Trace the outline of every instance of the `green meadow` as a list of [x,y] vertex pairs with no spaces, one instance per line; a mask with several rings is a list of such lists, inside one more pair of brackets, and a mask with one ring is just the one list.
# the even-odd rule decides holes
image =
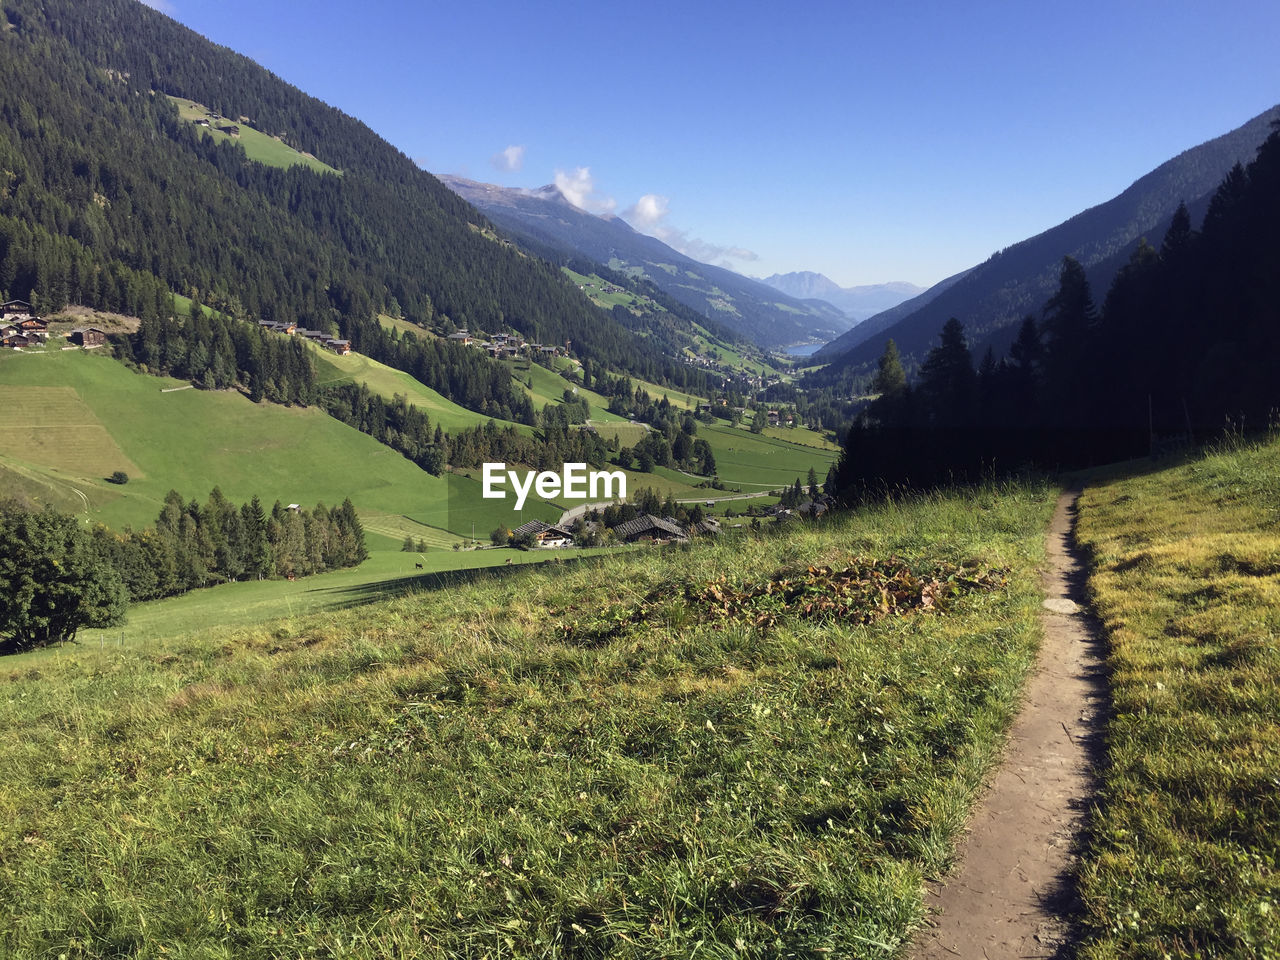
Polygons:
[[[1005,485],[904,500],[776,535],[746,535],[680,548],[458,576],[361,607],[114,647],[89,643],[7,660],[0,714],[0,894],[0,951],[15,956],[264,957],[898,956],[923,917],[923,879],[943,871],[1013,713],[1037,640],[1037,572],[1053,490]],[[885,617],[861,593],[875,564],[880,557],[900,583],[921,592],[940,564],[964,564],[967,573],[927,609],[905,603]],[[761,585],[812,582],[846,591],[844,613],[823,613]]]
[[[392,368],[359,353],[340,355],[314,344],[307,344],[315,365],[317,383],[322,385],[346,382],[365,385],[374,393],[390,401],[395,395],[404,396],[409,403],[426,413],[434,424],[438,424],[447,432],[456,432],[487,422],[487,418],[452,401],[421,383],[409,374]],[[496,421],[502,425],[511,425],[524,432],[530,432],[530,427],[505,421]]]
[[[202,128],[203,132],[217,142],[230,141],[239,143],[244,149],[248,159],[269,166],[284,168],[297,165],[306,166],[318,172],[341,175],[341,172],[311,155],[299,151],[289,146],[279,139],[256,129],[250,124],[231,119],[213,122],[219,124],[234,124],[240,131],[237,136],[218,130],[213,126]],[[194,101],[172,96],[168,98],[177,105],[181,119],[193,124],[197,121],[208,116],[208,108]]]
[[411,333],[420,338],[425,339],[434,336],[431,332],[407,319],[393,317],[386,314],[379,314],[377,319],[380,325],[389,330],[394,330],[404,333]]
[[294,581],[282,580],[244,581],[195,590],[180,596],[130,606],[127,622],[119,627],[80,631],[78,647],[43,650],[40,657],[61,657],[78,648],[101,650],[159,643],[192,634],[209,635],[209,631],[249,627],[271,621],[283,621],[279,627],[316,613],[335,611],[446,587],[451,583],[482,575],[478,572],[515,565],[555,562],[563,563],[600,553],[597,549],[551,555],[547,552],[509,549],[456,550],[431,546],[425,551],[375,550],[359,567],[320,574]]
[[[84,494],[79,513],[113,527],[151,525],[169,489],[203,501],[214,484],[237,503],[257,496],[266,503],[335,504],[349,496],[363,517],[407,516],[427,524],[447,517],[448,479],[429,475],[394,451],[318,411],[252,403],[238,393],[199,391],[180,381],[137,374],[104,354],[56,350],[43,353],[0,356],[0,392],[16,404],[23,426],[0,429],[0,468],[6,476],[24,477],[23,486],[51,502],[69,503],[69,487]],[[129,483],[115,486],[104,479],[118,468],[129,474]]]
[[590,419],[595,423],[626,422],[624,418],[607,411],[608,399],[597,393],[567,380],[558,373],[528,359],[503,360],[516,382],[528,393],[536,408],[540,409],[548,403],[557,404],[563,403],[565,389],[575,390],[588,402]]
[[791,485],[798,477],[804,484],[809,468],[813,468],[820,483],[824,481],[828,470],[838,456],[838,450],[829,445],[821,445],[820,435],[802,428],[780,431],[801,441],[812,441],[816,445],[808,446],[777,435],[753,434],[746,428],[717,423],[712,425],[698,424],[698,435],[708,440],[715,455],[718,474],[728,487],[742,486],[744,493]]

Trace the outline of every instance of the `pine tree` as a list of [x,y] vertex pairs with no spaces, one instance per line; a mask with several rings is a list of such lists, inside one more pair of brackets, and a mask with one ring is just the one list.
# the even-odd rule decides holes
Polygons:
[[883,396],[893,397],[906,387],[906,376],[895,341],[890,338],[886,343],[884,352],[879,360],[877,372],[873,384],[872,391]]

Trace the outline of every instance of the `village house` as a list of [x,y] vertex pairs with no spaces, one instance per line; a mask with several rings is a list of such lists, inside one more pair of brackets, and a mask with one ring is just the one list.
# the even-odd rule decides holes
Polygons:
[[693,525],[689,528],[690,534],[694,536],[701,536],[705,535],[712,536],[718,535],[722,532],[719,520],[713,517],[708,517],[703,520]]
[[688,540],[687,532],[675,520],[658,518],[650,514],[645,514],[632,520],[625,522],[612,529],[616,538],[629,544],[642,541],[655,543],[684,542]]
[[518,543],[526,538],[531,539],[535,547],[542,548],[560,548],[573,546],[574,540],[571,532],[561,527],[538,520],[532,520],[518,527],[512,531],[513,540]]
[[469,345],[473,339],[469,332],[465,328],[448,335],[446,339],[465,345]]
[[4,336],[0,341],[0,346],[11,349],[20,349],[32,345],[33,341],[25,335],[15,332]]
[[351,352],[350,340],[330,338],[324,341],[324,345],[329,349],[340,355],[349,355]]
[[35,317],[25,317],[16,319],[16,325],[21,333],[31,338],[43,341],[48,339],[48,321]]
[[0,319],[15,321],[22,318],[28,318],[36,316],[29,302],[14,299],[0,304]]
[[105,332],[95,327],[75,328],[69,335],[68,339],[75,345],[88,349],[100,347],[106,343],[107,336]]

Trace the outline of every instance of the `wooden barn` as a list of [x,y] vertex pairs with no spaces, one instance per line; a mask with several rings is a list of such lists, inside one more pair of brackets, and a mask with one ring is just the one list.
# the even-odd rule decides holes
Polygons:
[[92,327],[74,329],[69,336],[71,343],[89,349],[103,346],[107,339],[106,333],[100,329]]

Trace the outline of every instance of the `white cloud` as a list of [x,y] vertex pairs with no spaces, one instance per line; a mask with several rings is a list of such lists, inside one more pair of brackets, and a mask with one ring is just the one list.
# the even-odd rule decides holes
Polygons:
[[648,194],[643,196],[631,207],[623,213],[623,217],[635,227],[643,232],[660,226],[663,220],[667,216],[669,204],[668,198],[657,194]]
[[140,0],[143,4],[152,8],[160,12],[171,16],[176,13],[176,9],[173,3],[168,0]]
[[526,149],[524,145],[510,145],[493,156],[490,162],[496,169],[506,172],[512,172],[522,170]]
[[648,194],[643,196],[632,206],[623,211],[622,217],[636,229],[658,239],[687,256],[704,263],[711,263],[735,270],[734,261],[749,262],[760,259],[756,253],[741,247],[719,245],[710,243],[689,235],[687,231],[674,227],[667,222],[669,211],[669,198],[656,194]]
[[568,173],[562,170],[556,170],[554,183],[564,197],[574,206],[584,211],[595,214],[612,213],[616,206],[616,202],[613,198],[598,193],[588,167],[579,167]]

